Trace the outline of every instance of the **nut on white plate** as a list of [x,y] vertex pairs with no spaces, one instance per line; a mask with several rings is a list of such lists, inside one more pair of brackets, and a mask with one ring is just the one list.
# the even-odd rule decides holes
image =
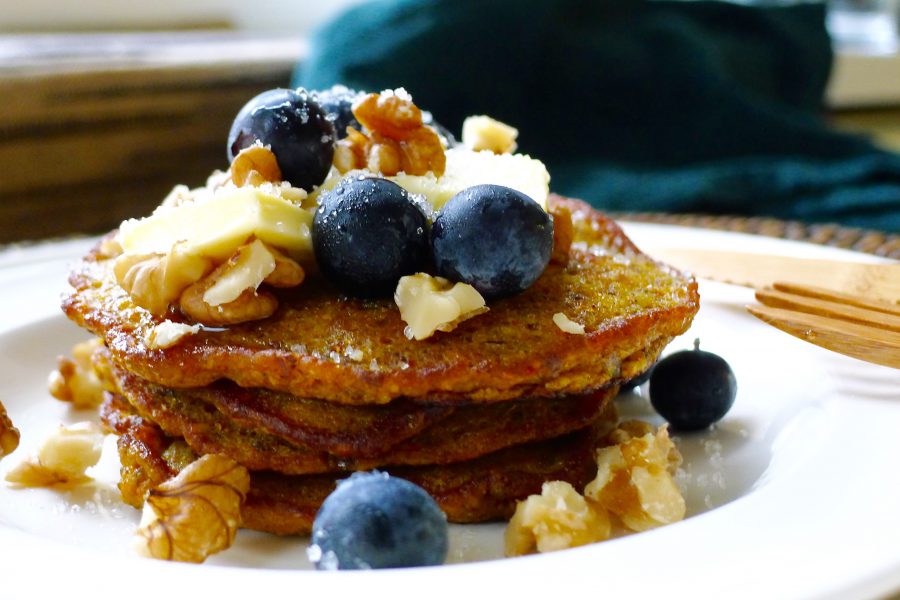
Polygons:
[[68,426],[62,426],[44,442],[36,455],[19,464],[7,473],[6,480],[19,487],[46,487],[84,484],[92,479],[86,475],[87,469],[97,464],[100,460],[104,436],[98,425],[86,421]]
[[643,433],[646,428],[626,421],[610,434],[610,439],[618,442],[613,445],[599,449],[597,453],[598,471],[596,478],[585,487],[585,496],[595,501],[617,516],[625,526],[634,531],[642,531],[681,520],[685,515],[686,508],[684,499],[674,480],[673,474],[681,462],[681,456],[672,442],[665,426]]
[[515,556],[537,552],[544,553],[606,540],[610,536],[611,524],[606,510],[580,495],[567,481],[551,481],[543,484],[541,495],[530,495],[525,501],[518,503],[516,510],[506,529],[504,539],[506,556]]
[[394,297],[402,318],[407,324],[405,334],[409,339],[424,340],[438,331],[451,332],[460,322],[488,311],[484,299],[475,288],[468,284],[460,283],[453,283],[446,279],[421,273],[400,278]]
[[20,438],[20,434],[18,429],[13,424],[7,413],[5,406],[0,401],[0,459],[14,452],[18,446]]
[[203,456],[186,467],[175,477],[151,489],[145,501],[141,522],[135,538],[135,547],[139,554],[157,559],[198,563],[203,562],[207,557],[230,547],[241,524],[241,507],[250,485],[249,473],[245,467],[222,455],[212,454]]
[[72,403],[76,409],[96,408],[102,401],[104,388],[94,369],[93,362],[93,354],[103,346],[103,340],[95,337],[90,340],[76,344],[71,351],[72,359],[60,355],[57,360],[57,369],[52,372],[48,379],[48,386],[50,394],[60,400]]

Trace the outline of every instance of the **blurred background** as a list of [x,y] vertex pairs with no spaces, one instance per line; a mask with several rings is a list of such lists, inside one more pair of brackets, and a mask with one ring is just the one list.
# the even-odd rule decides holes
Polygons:
[[[53,0],[5,1],[0,27],[0,177],[0,243],[104,231],[127,217],[148,213],[174,184],[201,185],[212,168],[226,168],[225,141],[230,121],[245,101],[260,91],[303,81],[302,65],[331,40],[313,34],[353,7],[350,23],[366,19],[367,0],[260,0],[250,3],[233,0],[156,1],[151,3],[128,3],[99,0],[60,3]],[[863,135],[876,148],[888,152],[900,150],[900,55],[897,38],[899,0],[834,0],[828,5],[827,24],[834,50],[819,114],[829,129]],[[707,203],[700,212],[718,212]],[[529,124],[513,123],[524,130]],[[735,212],[728,205],[721,212]]]

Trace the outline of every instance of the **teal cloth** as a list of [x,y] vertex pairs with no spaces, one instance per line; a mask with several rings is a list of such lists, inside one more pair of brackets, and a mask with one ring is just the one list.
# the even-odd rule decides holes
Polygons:
[[338,83],[370,92],[403,85],[436,120],[457,133],[468,114],[487,114],[520,128],[519,149],[545,161],[552,175],[551,189],[608,210],[686,212],[768,216],[900,231],[900,156],[880,149],[862,137],[831,131],[820,115],[832,59],[822,4],[754,8],[712,1],[644,0],[382,0],[359,5],[323,27],[314,38],[309,56],[297,69],[295,84],[316,90]]

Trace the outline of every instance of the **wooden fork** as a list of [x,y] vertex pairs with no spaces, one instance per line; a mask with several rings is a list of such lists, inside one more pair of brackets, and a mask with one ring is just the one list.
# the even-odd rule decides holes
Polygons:
[[900,369],[900,305],[836,292],[816,287],[789,283],[776,282],[771,286],[756,291],[756,298],[763,306],[747,306],[749,312],[770,325],[815,345],[868,362]]

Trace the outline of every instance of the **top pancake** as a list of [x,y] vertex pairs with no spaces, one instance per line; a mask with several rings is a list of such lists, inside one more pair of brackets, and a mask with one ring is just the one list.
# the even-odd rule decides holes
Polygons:
[[[261,387],[305,397],[350,404],[382,404],[401,397],[428,402],[467,403],[586,393],[644,371],[673,337],[686,331],[700,304],[695,280],[642,254],[612,220],[582,202],[551,195],[550,209],[567,208],[573,213],[574,242],[567,265],[552,264],[531,288],[516,296],[491,302],[487,313],[463,322],[456,330],[421,341],[407,340],[398,310],[392,299],[366,301],[343,297],[322,278],[312,277],[297,288],[279,293],[281,305],[271,318],[221,329],[202,331],[167,349],[148,349],[143,337],[160,320],[134,304],[112,275],[112,260],[96,249],[77,265],[69,278],[74,290],[63,299],[63,309],[70,318],[103,338],[117,364],[149,381],[172,387],[201,387],[225,377],[244,387]],[[585,327],[585,335],[566,334],[554,324],[553,315],[560,312]]]

